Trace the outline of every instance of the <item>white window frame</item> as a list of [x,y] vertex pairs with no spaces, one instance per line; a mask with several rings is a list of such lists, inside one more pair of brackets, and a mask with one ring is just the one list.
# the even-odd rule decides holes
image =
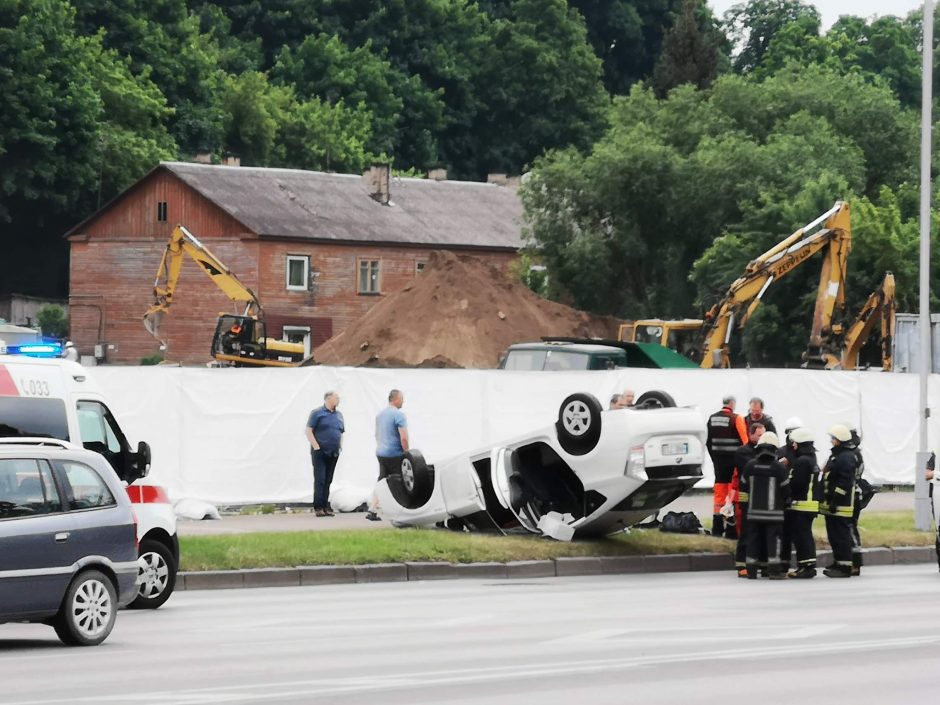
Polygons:
[[[356,280],[356,287],[358,295],[372,296],[381,294],[382,288],[382,258],[373,258],[363,257],[357,259]],[[371,281],[371,264],[376,263],[376,273],[375,290],[363,290],[360,285],[361,281],[360,277],[363,263],[369,263],[369,281]]]
[[421,274],[426,268],[427,264],[427,260],[415,260],[415,275]]
[[[287,291],[307,291],[309,284],[310,260],[309,256],[303,255],[293,255],[287,254],[285,262],[285,283]],[[291,263],[295,261],[302,262],[303,270],[303,285],[292,285],[290,280],[291,268]]]
[[282,328],[282,340],[285,342],[289,342],[289,333],[303,333],[304,336],[303,340],[305,357],[308,357],[312,352],[311,330],[310,326],[284,325]]

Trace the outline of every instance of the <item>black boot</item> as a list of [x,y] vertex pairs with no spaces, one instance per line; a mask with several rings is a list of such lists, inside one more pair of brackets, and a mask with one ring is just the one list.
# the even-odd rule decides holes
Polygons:
[[835,564],[830,567],[823,570],[823,572],[826,577],[835,578],[848,578],[852,576],[853,567],[840,564]]
[[853,553],[852,562],[852,576],[859,576],[863,565],[863,557],[861,553]]
[[723,515],[719,514],[713,514],[713,521],[711,531],[711,535],[715,537],[721,537],[724,532],[724,519]]
[[796,569],[789,572],[788,577],[791,579],[813,579],[816,575],[816,570],[815,566],[805,565],[807,566],[800,566]]
[[754,580],[758,579],[758,570],[756,566],[748,566],[746,569],[747,575],[747,579]]

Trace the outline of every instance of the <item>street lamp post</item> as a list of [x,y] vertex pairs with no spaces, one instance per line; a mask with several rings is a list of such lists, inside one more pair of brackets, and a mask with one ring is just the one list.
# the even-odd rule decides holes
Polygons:
[[919,290],[920,303],[919,328],[920,356],[919,377],[920,384],[919,405],[919,450],[917,454],[915,472],[915,523],[918,530],[926,531],[932,529],[931,507],[924,472],[928,457],[928,422],[930,415],[928,396],[928,379],[932,369],[930,313],[929,308],[930,283],[929,268],[931,223],[932,85],[933,63],[933,0],[926,0],[924,4],[923,31],[922,100],[922,120],[920,214],[920,267]]

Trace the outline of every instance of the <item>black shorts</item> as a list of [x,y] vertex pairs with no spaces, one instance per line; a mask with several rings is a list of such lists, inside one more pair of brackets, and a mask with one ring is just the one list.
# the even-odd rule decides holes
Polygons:
[[378,479],[380,480],[385,478],[392,474],[396,474],[400,472],[401,466],[401,461],[404,456],[398,456],[388,457],[376,456],[379,463],[379,472]]

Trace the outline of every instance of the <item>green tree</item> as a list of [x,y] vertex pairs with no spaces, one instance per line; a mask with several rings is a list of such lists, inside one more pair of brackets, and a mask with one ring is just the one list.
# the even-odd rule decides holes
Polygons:
[[665,35],[679,15],[684,0],[570,0],[569,5],[578,10],[585,20],[590,44],[603,63],[604,84],[611,94],[625,95],[634,84],[651,76],[661,51]]
[[733,62],[734,69],[741,73],[748,73],[760,65],[772,42],[779,32],[792,22],[806,22],[808,26],[814,26],[818,35],[821,22],[818,11],[812,6],[800,0],[748,0],[734,6],[725,13],[723,22],[733,46],[738,47]]
[[69,327],[69,323],[68,318],[63,307],[55,304],[46,304],[39,308],[36,315],[36,321],[42,334],[46,336],[57,338],[64,338],[68,335]]
[[663,97],[672,89],[680,85],[689,83],[699,88],[708,88],[718,75],[720,51],[720,38],[717,29],[710,22],[711,17],[703,0],[685,0],[681,14],[675,24],[665,36],[662,52],[657,62],[652,79],[652,85],[658,97]]
[[579,15],[568,8],[565,0],[513,0],[510,17],[493,21],[490,45],[476,81],[476,92],[483,105],[471,130],[477,144],[471,156],[474,174],[481,175],[494,171],[518,172],[545,150],[572,145],[586,149],[599,134],[605,119],[607,97],[600,80],[601,64],[587,43],[584,25]]

